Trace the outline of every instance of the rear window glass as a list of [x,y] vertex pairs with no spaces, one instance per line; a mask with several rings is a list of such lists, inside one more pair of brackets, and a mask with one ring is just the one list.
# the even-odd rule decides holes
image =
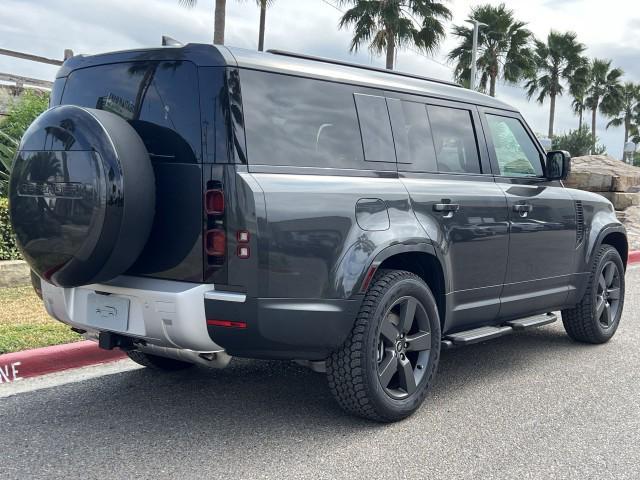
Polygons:
[[435,146],[438,171],[442,173],[470,173],[477,174],[481,173],[478,151],[472,117],[469,110],[430,105],[427,108]]
[[409,168],[414,171],[427,172],[437,172],[437,166],[433,140],[428,120],[426,106],[425,104],[394,99],[387,99],[399,164],[411,164],[411,166],[400,166],[404,169]]
[[307,79],[277,74],[245,70],[240,72],[245,123],[248,160],[250,164],[262,165],[346,168],[363,168],[364,155],[352,87],[319,80]]
[[362,136],[364,148],[365,158],[367,161],[390,162],[396,161],[393,139],[385,97],[356,94],[355,98]]
[[136,62],[105,65],[78,70],[71,73],[66,84],[61,103],[99,109],[112,112],[127,120],[140,135],[153,161],[192,163],[200,161],[201,155],[201,140],[200,117],[197,72],[194,64],[184,61],[142,61]]

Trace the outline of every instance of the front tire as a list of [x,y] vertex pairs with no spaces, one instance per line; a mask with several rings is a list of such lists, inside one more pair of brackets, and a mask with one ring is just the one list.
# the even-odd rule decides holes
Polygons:
[[601,344],[611,340],[619,325],[624,303],[625,287],[624,266],[618,251],[610,245],[602,245],[595,256],[586,292],[580,302],[576,307],[562,311],[563,324],[568,335],[574,340],[586,343]]
[[408,417],[420,407],[435,376],[440,353],[440,321],[436,302],[429,288],[421,278],[410,272],[395,270],[383,270],[378,272],[365,297],[351,333],[341,348],[330,356],[327,362],[327,376],[331,392],[344,410],[361,417],[380,422],[393,422]]

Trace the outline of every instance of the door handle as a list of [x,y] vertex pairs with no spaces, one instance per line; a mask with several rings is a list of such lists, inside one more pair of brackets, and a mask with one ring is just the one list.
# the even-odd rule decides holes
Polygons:
[[526,203],[522,203],[520,204],[515,204],[513,207],[513,211],[518,213],[520,217],[525,218],[527,217],[529,213],[533,210],[533,206],[530,204]]
[[438,203],[433,205],[433,211],[440,212],[444,213],[443,218],[451,218],[455,212],[459,211],[460,205],[448,202]]

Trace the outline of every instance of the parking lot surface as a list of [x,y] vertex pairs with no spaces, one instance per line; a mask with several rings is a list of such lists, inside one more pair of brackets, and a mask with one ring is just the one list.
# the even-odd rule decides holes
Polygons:
[[393,425],[381,425],[349,417],[336,406],[328,390],[324,376],[289,363],[234,360],[227,370],[211,371],[199,368],[183,373],[160,374],[128,365],[92,367],[91,374],[78,379],[78,371],[58,375],[53,383],[27,379],[14,385],[0,385],[0,440],[0,478],[212,478],[245,479],[396,478],[517,479],[566,478],[585,479],[640,478],[640,268],[634,266],[627,274],[627,296],[622,324],[612,342],[601,346],[586,346],[570,341],[560,323],[443,353],[436,383],[422,408],[410,419]]

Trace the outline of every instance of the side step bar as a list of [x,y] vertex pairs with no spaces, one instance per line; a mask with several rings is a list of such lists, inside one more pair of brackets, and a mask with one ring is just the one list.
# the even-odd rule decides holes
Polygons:
[[444,350],[456,346],[468,345],[493,339],[517,331],[521,331],[541,326],[555,322],[558,317],[552,313],[537,315],[520,319],[508,321],[505,325],[499,326],[486,326],[447,335],[442,341],[442,346]]
[[557,320],[557,316],[552,313],[537,315],[520,319],[510,321],[505,324],[511,326],[513,330],[520,331],[549,324],[554,322]]

